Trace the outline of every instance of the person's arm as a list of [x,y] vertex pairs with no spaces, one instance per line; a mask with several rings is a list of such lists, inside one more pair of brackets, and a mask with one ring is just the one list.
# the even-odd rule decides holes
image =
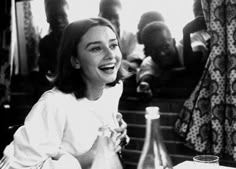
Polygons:
[[150,88],[155,80],[155,84],[157,84],[158,79],[160,79],[162,72],[159,66],[153,62],[153,61],[150,56],[146,58],[145,58],[142,63],[138,72],[137,71],[137,75],[136,77],[137,83],[138,85],[142,83],[143,82],[147,83],[150,86]]
[[17,169],[21,168],[23,169],[28,167],[33,169],[39,166],[43,169],[48,169],[47,167],[52,165],[55,167],[52,169],[62,169],[58,164],[63,160],[72,161],[69,163],[67,163],[67,167],[71,166],[73,161],[73,166],[80,167],[80,165],[76,158],[60,148],[61,142],[63,137],[66,124],[64,111],[58,110],[56,105],[55,98],[50,96],[46,94],[35,104],[31,110],[26,118],[24,125],[19,128],[15,133],[13,142],[8,146],[6,148],[4,152],[4,156],[8,157],[11,162],[10,164],[13,169]]
[[154,73],[156,72],[155,69],[155,64],[152,60],[150,56],[149,56],[145,58],[142,62],[140,66],[140,67],[137,72],[136,77],[137,84],[141,83],[140,82],[144,77],[145,76],[159,76],[158,73]]
[[193,51],[191,44],[191,33],[193,33],[202,30],[206,30],[206,25],[205,20],[203,16],[202,16],[195,18],[195,19],[187,24],[183,29],[183,51],[184,63],[186,67],[186,68],[190,68],[194,66],[199,66],[200,61],[201,62],[203,55],[204,54],[200,51]]

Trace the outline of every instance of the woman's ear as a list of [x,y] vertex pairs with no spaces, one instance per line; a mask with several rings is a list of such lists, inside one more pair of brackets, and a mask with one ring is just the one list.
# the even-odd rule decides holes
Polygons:
[[76,69],[80,69],[80,64],[78,58],[76,58],[73,56],[72,55],[70,60],[73,68],[74,67]]

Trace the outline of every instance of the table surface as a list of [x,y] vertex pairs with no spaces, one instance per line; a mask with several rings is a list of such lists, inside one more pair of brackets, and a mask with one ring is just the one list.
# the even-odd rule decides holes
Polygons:
[[[181,163],[175,166],[174,165],[174,169],[196,169],[193,164],[195,162],[191,161],[185,161]],[[236,169],[236,168],[224,166],[220,166],[220,169]]]

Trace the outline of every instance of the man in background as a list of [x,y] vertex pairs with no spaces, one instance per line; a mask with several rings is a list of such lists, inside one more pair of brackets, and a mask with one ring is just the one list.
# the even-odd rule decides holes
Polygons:
[[121,19],[122,13],[122,5],[120,0],[101,0],[99,6],[99,16],[108,19],[113,25],[115,27],[120,38],[120,46],[123,58],[124,63],[127,65],[128,70],[133,73],[136,73],[136,71],[142,61],[144,57],[143,50],[139,48],[136,35],[133,33],[125,30],[122,26],[121,22],[122,18]]

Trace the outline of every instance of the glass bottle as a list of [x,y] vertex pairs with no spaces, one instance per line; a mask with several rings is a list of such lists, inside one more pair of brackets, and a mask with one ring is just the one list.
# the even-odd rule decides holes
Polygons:
[[144,144],[141,155],[139,160],[137,169],[172,169],[172,163],[165,147],[161,133],[160,126],[160,115],[159,108],[154,106],[150,106],[152,107],[146,107],[145,111],[146,111],[145,117],[146,119],[146,132]]

